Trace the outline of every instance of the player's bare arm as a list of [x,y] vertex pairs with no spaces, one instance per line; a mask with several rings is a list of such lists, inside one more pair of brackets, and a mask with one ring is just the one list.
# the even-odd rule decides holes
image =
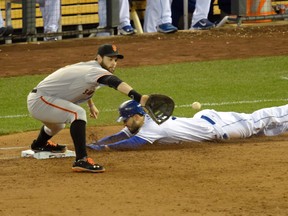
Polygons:
[[145,106],[147,99],[148,101],[149,96],[147,95],[141,95],[134,90],[131,86],[124,82],[122,82],[117,88],[118,91],[122,92],[122,93],[127,95],[131,98],[135,100],[141,104],[143,106]]
[[90,117],[97,119],[99,112],[99,111],[95,105],[92,99],[89,99],[87,102],[90,112]]

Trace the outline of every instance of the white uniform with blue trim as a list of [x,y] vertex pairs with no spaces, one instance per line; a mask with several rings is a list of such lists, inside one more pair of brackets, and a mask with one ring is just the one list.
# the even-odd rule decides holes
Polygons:
[[[136,135],[141,138],[144,139],[150,143],[152,143],[156,141],[162,143],[176,143],[184,141],[188,142],[195,141],[201,142],[200,141],[216,139],[222,136],[216,132],[212,124],[201,118],[191,118],[171,117],[166,121],[160,125],[156,124],[150,117],[147,113],[145,116],[144,124]],[[127,127],[125,130],[127,131]]]
[[[219,112],[212,109],[203,110],[195,114],[193,118],[175,117],[171,117],[166,121],[159,125],[152,120],[148,114],[145,114],[144,124],[143,125],[136,134],[131,134],[126,126],[119,134],[109,136],[114,139],[108,137],[104,138],[95,144],[89,144],[88,147],[98,150],[102,150],[107,144],[110,149],[133,148],[149,143],[153,143],[156,142],[161,144],[187,142],[198,142],[209,141],[233,138],[247,138],[256,135],[262,134],[268,136],[275,136],[288,131],[288,105],[266,108],[258,110],[250,114],[233,112]],[[122,140],[111,144],[113,139],[117,140],[117,137]]]
[[143,28],[145,32],[157,32],[157,26],[166,23],[172,23],[171,12],[171,0],[147,0],[146,3],[144,22]]
[[262,133],[267,136],[274,136],[286,132],[288,129],[288,105],[284,106],[260,109],[250,114],[231,112],[218,112],[214,110],[203,110],[195,114],[194,118],[184,118],[172,117],[162,124],[158,125],[149,117],[145,115],[145,122],[144,124],[136,135],[152,143],[157,140],[160,142],[170,143],[174,143],[177,141],[200,141],[233,138],[245,138]]

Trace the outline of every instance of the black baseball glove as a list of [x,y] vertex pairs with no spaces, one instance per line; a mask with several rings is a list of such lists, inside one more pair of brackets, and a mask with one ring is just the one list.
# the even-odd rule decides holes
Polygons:
[[151,94],[148,99],[145,105],[145,108],[147,112],[150,116],[157,124],[161,124],[167,120],[172,114],[174,110],[175,104],[172,98],[169,97],[165,95],[157,94]]

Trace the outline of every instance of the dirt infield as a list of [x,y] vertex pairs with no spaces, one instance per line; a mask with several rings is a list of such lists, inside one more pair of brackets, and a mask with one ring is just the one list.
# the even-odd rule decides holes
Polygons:
[[[89,155],[105,166],[108,171],[102,174],[76,173],[71,172],[72,158],[43,160],[19,158],[21,150],[28,149],[32,139],[38,131],[0,137],[0,215],[108,215],[134,216],[143,215],[163,215],[167,216],[184,215],[274,215],[288,215],[288,134],[271,138],[258,137],[245,140],[235,140],[224,143],[196,143],[164,146],[152,145],[137,151],[104,152],[100,153],[89,150]],[[65,65],[94,58],[97,45],[104,43],[116,43],[126,58],[118,64],[123,67],[209,60],[243,58],[262,56],[288,55],[288,25],[225,29],[223,28],[200,32],[181,32],[169,35],[157,34],[149,34],[141,36],[79,39],[46,43],[0,45],[1,77],[48,73]],[[88,128],[88,135],[95,131],[100,138],[119,130],[119,126],[112,127]],[[72,142],[68,130],[64,130],[52,140],[70,144],[68,149],[73,149]]]

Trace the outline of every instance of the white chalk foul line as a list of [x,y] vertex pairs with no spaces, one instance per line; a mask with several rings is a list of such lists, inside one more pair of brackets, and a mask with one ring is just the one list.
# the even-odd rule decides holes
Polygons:
[[[287,99],[271,99],[261,100],[245,101],[228,102],[212,103],[202,103],[202,105],[209,106],[218,106],[225,105],[242,104],[247,104],[256,103],[271,102],[288,101],[288,97]],[[192,104],[187,104],[189,105],[181,105],[175,106],[176,108],[179,107],[177,108],[187,107],[191,107]]]
[[20,115],[14,115],[0,116],[0,119],[9,118],[19,118],[31,116],[27,114],[21,114],[23,115],[18,114]]
[[8,150],[17,149],[30,148],[28,147],[1,147],[0,150]]
[[286,76],[282,76],[281,79],[288,80],[288,77]]
[[22,157],[20,156],[15,156],[17,155],[13,156],[6,156],[0,157],[0,160],[5,160],[18,159]]
[[[261,100],[243,101],[228,102],[212,103],[201,103],[202,105],[209,106],[219,106],[224,105],[241,104],[247,104],[256,103],[271,102],[288,101],[288,97],[287,99],[267,99]],[[17,118],[30,117],[30,115],[28,114],[17,114],[19,115],[14,115],[0,116],[0,119],[9,118]],[[175,105],[175,108],[180,108],[191,107],[191,104],[186,104],[182,105]],[[118,110],[119,109],[103,109],[102,112],[114,112]]]

